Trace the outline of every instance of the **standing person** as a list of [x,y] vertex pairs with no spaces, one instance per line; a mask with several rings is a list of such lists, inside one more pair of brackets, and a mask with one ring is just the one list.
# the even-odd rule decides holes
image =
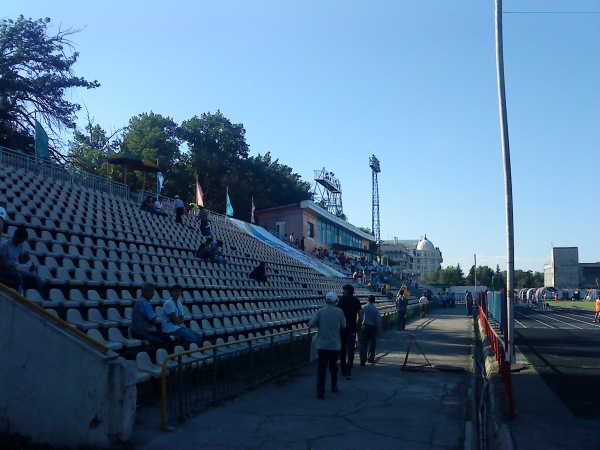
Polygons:
[[356,339],[357,331],[363,319],[363,310],[359,299],[354,296],[354,286],[347,284],[342,287],[342,294],[338,306],[342,311],[345,318],[346,325],[340,332],[341,345],[340,350],[340,362],[342,375],[348,380],[352,380],[352,372],[356,343]]
[[180,199],[178,195],[176,195],[175,198],[173,205],[176,216],[176,222],[181,224],[183,223],[182,218],[184,211],[185,206],[184,202]]
[[595,313],[594,322],[600,321],[600,294],[598,294],[595,300]]
[[304,235],[300,241],[300,245],[299,243],[300,249],[303,253],[305,250],[305,238]]
[[147,340],[158,347],[165,348],[169,353],[173,347],[171,337],[167,333],[156,330],[157,317],[152,306],[149,301],[153,298],[155,291],[155,285],[151,283],[143,283],[141,290],[141,298],[136,301],[132,310],[131,336],[136,339]]
[[382,320],[381,315],[378,309],[375,305],[375,295],[369,295],[368,299],[368,303],[363,310],[363,320],[360,341],[360,363],[363,367],[367,361],[373,365],[375,361],[376,343],[377,336],[382,334],[381,324]]
[[407,309],[408,305],[408,299],[405,295],[405,291],[402,289],[400,289],[396,301],[397,316],[398,326],[398,330],[401,331],[405,330]]
[[467,290],[466,293],[466,315],[468,316],[472,316],[473,312],[473,297],[469,290]]
[[18,227],[11,238],[6,240],[0,244],[0,279],[16,286],[16,290],[21,294],[29,287],[36,289],[39,293],[43,295],[42,288],[43,290],[42,282],[40,278],[32,272],[19,270],[18,264],[25,264],[29,262],[30,256],[28,252],[24,250],[24,244],[28,238],[27,228],[22,227]]
[[200,230],[202,235],[206,237],[212,235],[212,231],[209,224],[208,216],[208,212],[201,204],[199,207],[198,217],[200,221]]
[[425,293],[423,293],[419,300],[421,318],[423,318],[425,317],[428,301],[427,296],[426,298]]
[[293,246],[295,241],[294,237],[294,233],[291,233],[289,236],[289,245],[292,246]]
[[341,309],[334,307],[337,300],[337,295],[330,291],[326,296],[326,306],[318,310],[309,323],[309,327],[318,329],[316,337],[316,346],[318,354],[317,383],[317,397],[321,399],[324,398],[327,366],[329,369],[331,381],[331,388],[332,392],[337,392],[337,360],[341,345],[340,338],[340,332],[346,325],[346,320]]
[[171,298],[166,300],[163,306],[162,321],[162,330],[166,333],[173,336],[179,337],[184,340],[202,346],[202,333],[190,329],[185,327],[184,322],[183,306],[180,298],[182,291],[182,286],[177,284],[170,288]]

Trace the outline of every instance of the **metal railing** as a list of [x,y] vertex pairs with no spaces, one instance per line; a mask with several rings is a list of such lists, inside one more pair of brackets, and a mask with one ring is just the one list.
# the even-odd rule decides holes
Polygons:
[[275,377],[308,364],[311,344],[312,332],[305,329],[290,331],[203,347],[199,349],[186,351],[170,355],[163,361],[161,375],[161,426],[163,430],[173,429],[169,424],[174,420],[182,421],[203,409],[242,392]]
[[500,373],[508,400],[509,410],[509,417],[512,419],[515,415],[515,405],[512,381],[511,364],[509,360],[507,360],[505,345],[503,340],[498,335],[487,319],[485,312],[481,306],[477,306],[481,322],[485,332],[490,342],[491,347],[498,365],[498,372]]
[[[152,197],[156,197],[160,200],[164,212],[169,213],[174,212],[173,204],[175,199],[161,195],[157,196],[155,192],[145,191],[140,191],[138,198],[138,204],[141,204],[143,200],[149,196]],[[222,224],[227,223],[227,216],[207,210],[209,217],[209,221]]]
[[44,159],[37,158],[0,146],[0,165],[5,166],[11,166],[16,169],[20,169],[55,180],[59,180],[63,182],[101,192],[111,195],[129,199],[129,189],[127,185],[102,177],[67,166],[61,165],[51,161]]

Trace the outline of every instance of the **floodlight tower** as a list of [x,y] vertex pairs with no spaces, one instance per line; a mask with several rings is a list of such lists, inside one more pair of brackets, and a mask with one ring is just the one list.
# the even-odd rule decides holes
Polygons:
[[333,172],[329,172],[324,168],[321,170],[315,170],[314,173],[315,185],[313,190],[314,200],[317,204],[337,217],[344,218],[342,202],[342,190],[340,181]]
[[380,163],[376,156],[372,155],[369,160],[369,165],[372,171],[372,234],[375,236],[378,254],[381,249],[380,230],[380,215],[379,200],[378,179],[378,175],[381,171],[380,167]]

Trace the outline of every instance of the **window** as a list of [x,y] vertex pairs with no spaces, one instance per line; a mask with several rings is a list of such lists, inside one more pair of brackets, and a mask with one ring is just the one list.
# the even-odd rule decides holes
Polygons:
[[314,229],[314,224],[310,222],[308,222],[308,231],[307,233],[310,238],[314,238],[315,234]]

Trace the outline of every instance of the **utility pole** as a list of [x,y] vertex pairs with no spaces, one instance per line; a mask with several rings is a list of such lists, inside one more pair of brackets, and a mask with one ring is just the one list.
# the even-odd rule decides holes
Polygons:
[[506,225],[507,253],[507,283],[506,290],[508,335],[507,344],[507,356],[508,362],[514,362],[515,351],[514,338],[514,235],[513,212],[512,180],[510,156],[507,110],[506,105],[503,52],[502,7],[502,0],[495,0],[495,31],[496,53],[497,77],[500,120],[502,152],[503,158],[505,190]]

